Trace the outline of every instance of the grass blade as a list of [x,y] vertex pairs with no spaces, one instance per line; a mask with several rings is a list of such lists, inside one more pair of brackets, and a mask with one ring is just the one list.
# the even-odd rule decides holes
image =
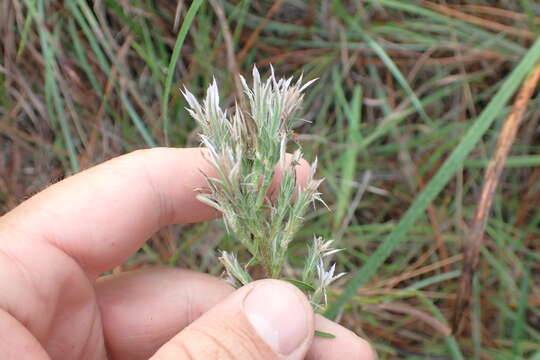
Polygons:
[[360,132],[361,112],[361,100],[362,94],[360,85],[355,87],[352,98],[349,105],[346,99],[343,90],[339,81],[338,76],[335,76],[335,86],[336,96],[344,109],[345,117],[348,121],[348,131],[347,148],[340,159],[341,177],[341,185],[338,192],[337,197],[334,215],[334,228],[337,229],[342,226],[342,223],[348,208],[352,192],[354,188],[353,181],[355,180],[356,168],[358,154],[360,149],[355,145],[361,143],[362,137]]
[[538,39],[515,68],[481,114],[463,137],[461,141],[427,185],[422,193],[418,195],[398,224],[362,267],[354,273],[352,280],[337,300],[330,306],[325,315],[330,318],[334,318],[345,304],[356,292],[358,288],[365,284],[392,253],[396,246],[403,241],[408,231],[423,214],[428,206],[440,192],[463,164],[465,159],[501,112],[504,106],[524,79],[527,74],[540,58],[540,39]]
[[174,70],[178,61],[185,38],[193,20],[204,0],[195,0],[191,5],[186,15],[178,34],[167,70],[167,74],[162,100],[162,107],[163,127],[166,146],[169,142],[168,138],[169,130],[168,104],[171,90],[174,73]]
[[28,11],[28,13],[25,20],[22,33],[21,34],[21,38],[17,52],[17,58],[20,58],[25,49],[26,45],[31,24],[35,16],[36,10],[36,0],[25,1]]
[[429,124],[433,124],[433,122],[425,112],[421,102],[416,95],[414,91],[410,86],[405,78],[396,65],[390,57],[380,45],[372,38],[368,35],[362,32],[362,36],[366,42],[383,62],[391,73],[407,94],[416,110],[424,121]]
[[[99,43],[97,36],[95,35],[87,21],[81,12],[85,10],[80,8],[79,7],[78,2],[69,2],[70,9],[76,21],[87,39],[92,50],[101,68],[106,75],[110,77],[111,71],[111,66]],[[120,96],[122,102],[136,128],[148,147],[155,147],[156,143],[141,119],[136,113],[129,99],[125,96]],[[81,61],[81,67],[88,69],[85,71],[90,79],[94,77],[92,71],[88,71],[89,68],[88,61]],[[95,20],[87,10],[86,15],[93,24]],[[90,80],[92,85],[96,88],[100,88],[96,80]],[[103,93],[101,89],[98,93],[101,97]]]
[[318,337],[323,338],[332,339],[337,337],[333,334],[325,332],[319,330],[315,330],[314,335]]
[[529,287],[530,271],[529,265],[527,265],[522,275],[520,287],[520,294],[516,316],[513,326],[512,335],[513,353],[517,358],[521,358],[523,354],[523,350],[522,345],[524,328],[527,321],[527,317],[526,313],[527,309],[527,298],[529,294]]
[[407,94],[416,110],[424,121],[429,124],[433,124],[433,122],[426,113],[421,102],[399,69],[381,45],[365,32],[354,17],[350,16],[348,12],[345,10],[340,2],[334,1],[334,6],[336,10],[349,26],[357,32],[358,34],[383,62],[391,73]]
[[[71,132],[65,112],[61,96],[55,78],[55,70],[59,67],[56,63],[54,51],[55,47],[50,45],[51,41],[49,30],[41,29],[39,33],[40,41],[43,50],[45,62],[45,90],[48,112],[53,122],[55,119],[55,114],[58,118],[61,131],[68,154],[69,161],[72,173],[77,173],[80,169],[75,147],[72,140]],[[38,8],[38,19],[41,27],[45,28],[44,19],[44,1],[40,0]]]
[[[448,352],[452,359],[457,360],[465,360],[456,339],[453,335],[449,334],[444,337],[445,342],[448,349]],[[444,316],[439,309],[431,300],[417,292],[416,294],[421,303],[425,305],[431,312],[435,318],[445,325],[448,325],[446,320]]]

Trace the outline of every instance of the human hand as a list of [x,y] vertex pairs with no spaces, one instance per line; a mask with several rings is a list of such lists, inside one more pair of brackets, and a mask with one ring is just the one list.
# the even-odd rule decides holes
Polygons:
[[[276,280],[257,281],[235,291],[223,281],[204,274],[182,269],[154,268],[101,277],[100,275],[125,261],[158,229],[168,224],[200,222],[215,217],[215,211],[195,199],[194,188],[206,185],[201,172],[212,173],[212,167],[204,161],[200,149],[178,149],[163,148],[138,151],[112,160],[68,178],[50,187],[26,201],[0,219],[0,358],[5,359],[165,359],[375,359],[367,343],[346,329],[313,313],[305,296],[292,285]],[[313,338],[314,329],[336,334],[336,339]],[[305,179],[307,168],[301,166],[298,170],[298,179]]]

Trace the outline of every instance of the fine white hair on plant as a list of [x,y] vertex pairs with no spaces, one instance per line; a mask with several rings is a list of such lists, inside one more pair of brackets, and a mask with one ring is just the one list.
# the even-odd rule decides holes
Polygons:
[[[251,258],[243,267],[234,254],[222,252],[220,258],[230,279],[243,285],[252,281],[249,270],[252,265],[259,264],[265,277],[282,278],[282,269],[287,257],[288,246],[303,223],[305,214],[311,204],[318,201],[324,204],[318,188],[324,179],[316,179],[317,160],[313,161],[306,182],[301,185],[297,184],[296,168],[300,163],[303,155],[300,148],[296,149],[291,156],[287,155],[292,129],[301,109],[305,91],[315,80],[304,83],[301,75],[296,81],[292,78],[277,78],[272,67],[270,76],[263,81],[257,68],[253,66],[251,87],[245,78],[241,77],[244,100],[236,103],[232,110],[221,109],[217,83],[214,79],[208,88],[204,100],[200,103],[189,90],[184,88],[182,93],[186,100],[188,113],[195,119],[200,129],[201,144],[205,147],[204,156],[214,169],[214,175],[205,174],[207,188],[197,190],[197,199],[222,213],[227,231],[249,251]],[[312,290],[310,295],[312,303],[318,310],[323,299],[326,304],[326,286],[344,274],[334,276],[335,264],[325,271],[325,258],[340,250],[331,249],[332,241],[325,241],[317,236],[311,245],[302,275],[302,279],[295,281]],[[270,189],[277,165],[280,167],[281,179],[280,184]]]

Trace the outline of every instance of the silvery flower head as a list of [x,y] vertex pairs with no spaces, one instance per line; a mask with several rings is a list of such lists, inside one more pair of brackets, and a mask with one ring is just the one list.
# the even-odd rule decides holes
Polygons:
[[[208,186],[204,189],[199,189],[198,199],[221,213],[228,232],[249,251],[251,258],[244,266],[240,265],[235,255],[224,252],[220,258],[230,277],[244,284],[252,280],[248,269],[255,264],[262,268],[265,277],[281,278],[288,246],[303,223],[305,214],[312,202],[321,201],[319,189],[322,180],[315,178],[317,162],[313,163],[306,183],[301,186],[297,184],[296,169],[302,157],[301,149],[297,149],[290,157],[286,153],[290,140],[293,124],[301,109],[305,90],[314,80],[303,83],[302,77],[296,80],[292,78],[278,79],[271,68],[271,75],[264,81],[255,66],[252,73],[253,82],[250,86],[245,78],[241,77],[244,100],[235,103],[233,109],[225,110],[221,108],[219,92],[215,78],[207,90],[205,99],[201,102],[185,88],[183,94],[188,105],[187,110],[200,127],[200,139],[204,149],[204,155],[214,169],[213,174],[205,174]],[[330,248],[331,242],[316,240],[316,250],[310,250],[310,259],[304,272],[306,281],[312,281],[319,265],[318,259],[334,251]],[[269,192],[277,165],[281,168],[281,184]],[[332,267],[330,273],[319,273],[321,284],[327,285],[335,278]]]

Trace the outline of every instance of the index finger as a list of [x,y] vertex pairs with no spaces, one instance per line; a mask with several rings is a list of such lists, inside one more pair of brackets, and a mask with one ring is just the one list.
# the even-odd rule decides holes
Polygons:
[[[213,168],[204,158],[202,148],[174,149],[170,147],[137,151],[111,160],[70,177],[50,187],[26,201],[0,219],[0,224],[24,233],[25,237],[37,241],[47,241],[74,258],[87,272],[97,275],[123,262],[139,248],[149,237],[163,226],[175,223],[192,223],[210,219],[219,215],[215,210],[197,200],[193,189],[207,185],[203,174],[213,175]],[[307,175],[307,165],[304,161],[296,170],[299,182],[303,182]]]

